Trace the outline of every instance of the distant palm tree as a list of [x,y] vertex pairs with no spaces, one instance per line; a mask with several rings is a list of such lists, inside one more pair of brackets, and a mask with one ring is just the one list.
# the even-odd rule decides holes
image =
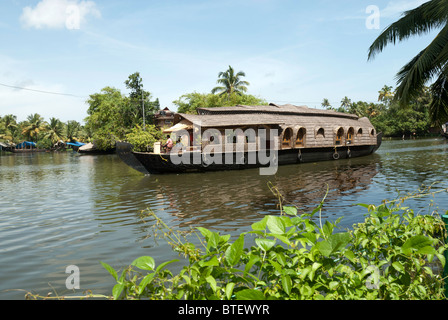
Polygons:
[[0,134],[2,137],[2,139],[9,140],[13,140],[13,136],[18,126],[16,121],[17,117],[14,115],[8,114],[10,115],[5,115],[2,119],[0,116]]
[[78,134],[81,129],[81,124],[78,122],[74,120],[71,120],[67,122],[66,129],[66,135],[67,139],[71,141],[75,141],[77,138]]
[[326,98],[324,98],[321,105],[323,105],[321,106],[327,109],[331,109],[332,106],[331,105],[328,99]]
[[349,99],[346,95],[341,101],[341,107],[345,109],[348,109],[351,105],[352,104],[351,99]]
[[378,101],[389,103],[394,97],[394,94],[392,90],[393,89],[392,86],[389,86],[385,85],[379,92]]
[[59,119],[55,118],[50,118],[50,121],[47,127],[46,134],[45,132],[45,137],[47,138],[54,144],[61,140],[63,140],[64,130],[64,126],[62,122]]
[[245,73],[241,71],[235,74],[234,70],[230,65],[227,71],[219,73],[217,83],[222,85],[214,88],[210,91],[214,94],[218,92],[220,96],[226,94],[229,96],[234,93],[241,95],[242,93],[247,91],[247,87],[249,84],[249,82],[241,80],[240,77],[245,77]]
[[46,129],[46,124],[43,117],[36,113],[37,114],[32,114],[27,117],[27,121],[25,121],[24,126],[22,129],[22,134],[27,138],[32,141],[37,142],[40,133],[45,131]]
[[431,86],[431,92],[433,96],[433,100],[429,107],[430,115],[432,120],[439,123],[448,121],[448,4],[448,0],[432,0],[424,3],[415,9],[404,12],[402,18],[387,27],[372,44],[369,49],[368,60],[373,59],[376,54],[380,52],[390,43],[395,43],[407,39],[412,36],[426,34],[434,29],[441,29],[438,34],[429,45],[414,57],[411,61],[401,68],[397,74],[398,85],[394,99],[399,100],[401,105],[404,106],[420,95],[426,83],[435,78],[434,82]]

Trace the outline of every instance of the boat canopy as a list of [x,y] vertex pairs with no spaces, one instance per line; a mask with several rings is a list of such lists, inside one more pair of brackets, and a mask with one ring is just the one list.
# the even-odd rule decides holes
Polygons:
[[32,142],[25,141],[19,144],[17,144],[15,148],[18,149],[22,149],[36,147],[36,143]]
[[85,143],[77,142],[69,142],[65,144],[68,145],[77,147],[80,147],[85,145]]
[[180,122],[173,126],[163,131],[165,133],[170,133],[182,130],[188,130],[193,128],[193,127],[192,123],[186,120],[181,120]]

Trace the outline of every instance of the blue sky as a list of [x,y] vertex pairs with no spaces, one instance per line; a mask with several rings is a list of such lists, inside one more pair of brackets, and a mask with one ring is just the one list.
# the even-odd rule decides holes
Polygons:
[[[417,7],[427,0],[319,0],[309,1],[287,0],[183,0],[135,1],[101,0],[4,0],[0,5],[0,115],[15,114],[20,122],[33,113],[39,113],[47,120],[52,117],[83,122],[88,106],[85,102],[89,96],[107,86],[114,87],[127,94],[124,82],[130,74],[138,71],[142,75],[145,90],[151,92],[153,98],[159,98],[161,106],[176,110],[172,102],[184,94],[193,92],[208,93],[216,84],[218,73],[227,69],[229,65],[238,71],[244,71],[250,84],[248,93],[275,103],[286,103],[319,107],[325,97],[337,108],[345,95],[354,101],[376,101],[380,90],[385,84],[395,86],[395,76],[399,69],[429,43],[434,34],[408,40],[395,46],[388,47],[372,61],[367,61],[368,48],[384,28],[399,18],[403,11]],[[379,20],[371,20],[372,11],[365,11],[370,4],[379,9]],[[379,29],[367,27],[366,22],[379,21]]]

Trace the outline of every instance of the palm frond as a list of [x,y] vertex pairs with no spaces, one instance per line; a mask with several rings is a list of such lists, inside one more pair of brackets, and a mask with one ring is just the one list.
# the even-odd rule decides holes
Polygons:
[[376,54],[382,51],[390,43],[394,44],[407,39],[412,36],[425,34],[436,28],[440,27],[446,24],[448,16],[448,4],[446,0],[431,0],[414,9],[404,12],[403,17],[386,28],[372,44],[369,49],[368,60],[373,59]]
[[429,45],[416,56],[398,72],[397,77],[397,92],[395,98],[400,100],[401,104],[406,104],[413,98],[418,95],[425,84],[436,75],[439,74],[442,67],[446,62],[448,58],[448,26],[445,26],[442,30]]

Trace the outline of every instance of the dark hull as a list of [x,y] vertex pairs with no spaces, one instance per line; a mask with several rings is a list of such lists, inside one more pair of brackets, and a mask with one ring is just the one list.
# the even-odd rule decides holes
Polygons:
[[116,153],[116,149],[100,150],[96,149],[82,150],[78,147],[77,151],[79,154],[88,155],[101,155],[112,154]]
[[[119,142],[116,144],[117,153],[123,161],[131,167],[140,172],[148,174],[182,173],[233,170],[238,170],[273,166],[271,164],[280,165],[294,164],[325,161],[335,161],[341,159],[353,158],[365,156],[372,154],[380,147],[383,135],[379,134],[378,137],[377,145],[355,146],[341,146],[336,148],[336,153],[334,147],[320,148],[311,148],[279,150],[275,159],[271,162],[258,162],[260,153],[251,154],[247,153],[241,154],[232,153],[233,161],[226,160],[226,153],[220,153],[221,161],[216,161],[218,154],[215,155],[215,161],[209,165],[206,158],[198,152],[189,152],[185,154],[187,164],[183,163],[179,164],[173,162],[170,154],[159,154],[132,152],[132,147],[129,143]],[[255,163],[247,159],[258,159]],[[261,155],[265,155],[264,151]]]

